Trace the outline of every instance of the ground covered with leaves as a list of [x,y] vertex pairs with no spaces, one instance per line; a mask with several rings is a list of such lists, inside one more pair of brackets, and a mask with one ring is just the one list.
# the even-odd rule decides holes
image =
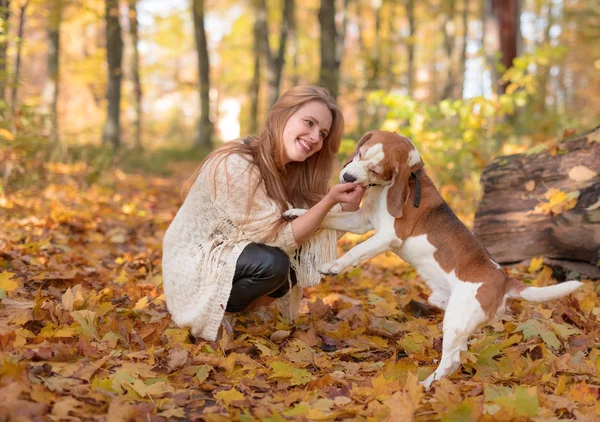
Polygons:
[[[161,239],[181,202],[180,187],[188,168],[169,178],[127,175],[118,170],[110,171],[90,186],[87,167],[51,165],[44,186],[32,187],[0,197],[0,420],[97,420],[120,421],[202,420],[215,421],[353,420],[432,421],[577,419],[589,422],[600,419],[600,351],[598,344],[600,304],[596,284],[590,281],[568,298],[543,304],[509,301],[507,316],[475,334],[461,358],[463,367],[425,392],[418,383],[433,370],[441,355],[441,312],[425,304],[429,292],[412,268],[392,255],[383,255],[346,274],[325,280],[318,287],[306,289],[300,318],[295,325],[271,308],[233,317],[234,334],[225,334],[219,342],[192,342],[188,331],[171,323],[162,291]],[[555,283],[548,268],[535,259],[531,267],[512,270],[519,278],[539,286]],[[341,241],[342,252],[361,239],[348,236]]]

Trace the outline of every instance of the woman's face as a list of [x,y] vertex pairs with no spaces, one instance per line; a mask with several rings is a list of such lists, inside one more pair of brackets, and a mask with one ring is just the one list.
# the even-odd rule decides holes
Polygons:
[[323,141],[331,129],[332,123],[332,113],[321,101],[312,101],[305,104],[292,115],[288,120],[283,131],[283,145],[285,164],[292,162],[302,162],[312,155],[319,151],[323,145]]

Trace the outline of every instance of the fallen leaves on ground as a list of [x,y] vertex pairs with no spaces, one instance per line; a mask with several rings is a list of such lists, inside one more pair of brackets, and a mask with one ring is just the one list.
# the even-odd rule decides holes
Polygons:
[[[301,316],[295,325],[271,308],[232,317],[234,334],[226,333],[219,342],[192,341],[188,330],[174,326],[166,309],[161,276],[161,240],[180,203],[180,185],[187,173],[168,179],[127,175],[116,169],[90,188],[75,176],[62,172],[43,188],[26,190],[2,197],[0,212],[0,395],[0,419],[21,420],[145,420],[272,421],[295,420],[390,420],[394,421],[545,420],[556,418],[598,420],[600,413],[600,351],[597,344],[600,308],[595,284],[589,281],[569,298],[542,304],[510,301],[507,315],[476,333],[461,358],[463,367],[425,393],[418,382],[430,374],[440,359],[443,314],[426,303],[429,292],[412,268],[390,253],[379,256],[356,269],[305,291]],[[540,259],[513,274],[536,286],[554,283]],[[340,244],[343,251],[364,237],[347,235]]]

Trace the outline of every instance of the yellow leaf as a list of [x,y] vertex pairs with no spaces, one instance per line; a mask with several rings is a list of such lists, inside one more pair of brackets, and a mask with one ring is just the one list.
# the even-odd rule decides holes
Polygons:
[[112,281],[116,284],[120,286],[124,285],[124,284],[128,283],[129,279],[129,278],[125,272],[126,271],[121,271],[120,275]]
[[13,134],[11,132],[6,129],[2,128],[0,128],[0,137],[1,137],[8,141],[12,141],[15,139]]
[[543,257],[539,256],[541,257],[532,258],[528,271],[530,273],[534,273],[538,271],[542,268],[543,264]]
[[5,291],[10,292],[14,290],[19,287],[19,286],[16,280],[11,280],[11,279],[14,275],[14,273],[6,272],[2,272],[4,273],[0,273],[0,289],[4,289]]
[[137,301],[134,307],[134,309],[144,309],[146,308],[148,304],[148,300],[147,296],[144,296]]
[[214,396],[218,401],[222,402],[226,405],[230,405],[232,402],[244,400],[245,396],[234,388],[233,389],[218,392]]

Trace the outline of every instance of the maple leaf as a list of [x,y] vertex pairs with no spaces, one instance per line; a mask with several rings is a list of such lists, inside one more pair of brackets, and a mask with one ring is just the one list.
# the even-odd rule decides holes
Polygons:
[[4,291],[5,292],[11,292],[18,288],[19,286],[16,280],[12,279],[14,275],[14,273],[7,272],[3,272],[1,273],[0,274],[0,289]]
[[292,385],[304,385],[312,379],[312,375],[307,370],[296,368],[290,365],[280,361],[276,361],[271,363],[270,365],[273,370],[273,374],[268,378],[289,378]]

